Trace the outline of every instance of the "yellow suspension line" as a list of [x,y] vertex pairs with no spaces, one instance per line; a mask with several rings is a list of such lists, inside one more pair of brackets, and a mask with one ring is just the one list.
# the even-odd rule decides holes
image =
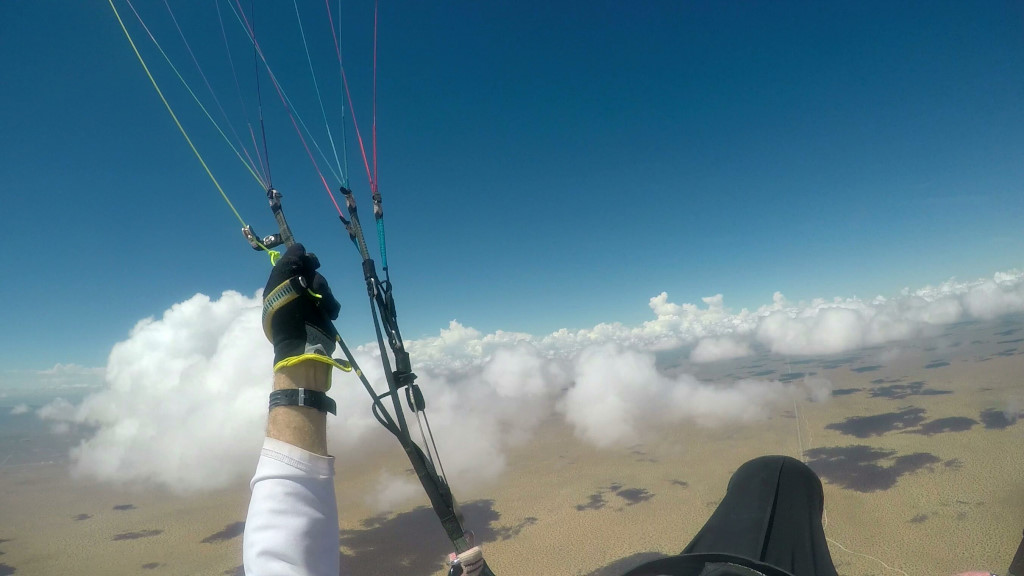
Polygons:
[[[150,32],[150,37],[155,46],[184,87],[194,99],[196,103],[211,123],[220,134],[227,144],[250,173],[265,190],[268,186],[255,171],[251,165],[241,154],[203,104],[157,41]],[[139,17],[140,23],[142,23],[141,17]],[[146,28],[144,22],[142,27]]]
[[188,144],[213,183],[240,223],[244,228],[246,224],[214,176],[173,111],[146,64],[117,10],[113,0],[108,1],[124,33],[144,70],[149,78],[152,84],[172,118]]

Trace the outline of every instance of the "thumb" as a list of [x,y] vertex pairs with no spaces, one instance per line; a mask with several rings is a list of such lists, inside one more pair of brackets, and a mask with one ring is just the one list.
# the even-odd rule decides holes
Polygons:
[[337,319],[339,315],[341,306],[333,294],[327,281],[321,274],[317,273],[314,277],[311,287],[312,291],[321,296],[318,306],[328,319],[332,321]]

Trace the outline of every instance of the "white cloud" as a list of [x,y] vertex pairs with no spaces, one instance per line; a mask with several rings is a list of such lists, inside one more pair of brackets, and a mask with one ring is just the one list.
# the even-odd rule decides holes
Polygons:
[[[541,423],[553,416],[564,418],[582,440],[604,447],[627,444],[683,420],[705,425],[758,421],[799,391],[816,402],[828,399],[831,382],[813,378],[790,384],[750,380],[727,383],[705,383],[688,374],[667,375],[656,368],[654,351],[690,346],[693,362],[741,357],[761,346],[779,354],[828,354],[912,338],[965,318],[983,318],[1024,310],[1024,273],[1012,272],[973,282],[952,281],[887,298],[818,300],[794,303],[778,293],[758,310],[729,311],[721,294],[703,299],[701,305],[672,303],[665,292],[649,300],[654,319],[633,327],[611,322],[580,330],[560,330],[545,336],[500,331],[487,334],[453,321],[435,337],[407,342],[428,406],[428,412],[446,472],[455,491],[486,482],[505,472],[508,450],[529,441]],[[260,298],[226,292],[215,300],[200,294],[167,310],[161,317],[141,320],[126,340],[114,346],[105,370],[57,364],[47,376],[102,375],[106,385],[77,405],[58,399],[36,412],[62,430],[81,425],[94,432],[71,454],[75,473],[113,482],[147,482],[186,492],[214,488],[245,480],[251,473],[263,437],[273,354],[260,329]],[[328,420],[330,450],[349,466],[375,450],[400,450],[372,416],[366,392],[354,376],[336,372],[331,395],[338,401],[339,416]],[[396,505],[412,491],[406,478],[383,478],[373,500],[379,509]],[[366,376],[379,392],[387,387],[375,344],[353,350]],[[406,410],[413,436],[419,437],[415,416]]]
[[754,310],[729,310],[721,293],[701,299],[701,304],[674,304],[665,292],[651,298],[648,305],[655,317],[634,327],[618,323],[602,323],[586,329],[561,329],[544,336],[499,331],[485,334],[454,321],[436,337],[409,342],[409,349],[415,353],[418,363],[449,368],[470,366],[490,356],[495,350],[518,343],[532,343],[546,356],[570,359],[592,346],[613,343],[630,348],[654,351],[692,346],[691,361],[700,362],[739,357],[752,353],[756,344],[781,355],[825,355],[910,339],[933,333],[937,327],[970,318],[986,320],[1003,314],[1024,311],[1024,272],[997,272],[992,278],[965,282],[953,280],[912,291],[908,288],[892,298],[877,297],[869,300],[854,298],[815,299],[809,302],[791,302],[780,293],[773,294],[771,302]]
[[752,352],[749,344],[730,337],[710,337],[701,339],[691,353],[690,360],[696,363],[705,363],[738,358],[749,356]]
[[377,483],[377,490],[366,501],[374,512],[390,512],[419,498],[423,498],[423,490],[418,482],[407,477],[396,476],[385,471],[381,473]]
[[47,405],[42,407],[37,411],[37,415],[44,420],[48,420],[67,421],[75,419],[75,407],[65,399],[58,397]]
[[828,378],[817,376],[808,376],[803,379],[803,385],[809,398],[812,402],[819,403],[825,402],[830,398],[833,387],[832,383]]
[[427,398],[427,411],[449,479],[454,486],[476,485],[494,478],[506,471],[506,449],[525,442],[539,424],[552,413],[556,397],[570,383],[568,370],[563,361],[543,356],[535,346],[524,342],[495,350],[493,354],[472,366],[448,368],[434,367],[421,370],[419,382]]
[[640,440],[646,431],[661,425],[688,420],[710,426],[726,422],[731,423],[747,422],[766,417],[770,407],[783,399],[785,387],[777,382],[745,380],[726,386],[700,382],[689,374],[667,376],[657,369],[653,353],[625,349],[615,344],[590,347],[578,356],[574,366],[575,383],[567,393],[561,406],[567,420],[573,426],[578,436],[599,446],[627,445]]
[[971,287],[969,291],[962,297],[964,307],[972,317],[983,319],[991,319],[1006,314],[1024,311],[1024,289],[1018,278],[1015,284],[1010,278],[1002,282],[988,281]]
[[18,404],[12,408],[9,414],[12,415],[19,415],[28,413],[30,410],[27,404]]
[[63,364],[59,363],[50,368],[42,370],[10,370],[0,373],[0,387],[10,390],[16,390],[21,394],[40,394],[52,396],[62,390],[73,390],[86,391],[91,388],[98,388],[103,386],[104,367],[88,367],[75,364]]
[[151,482],[184,492],[224,486],[249,474],[261,442],[272,352],[260,329],[259,300],[226,291],[216,302],[200,294],[167,310],[160,319],[148,318],[137,323],[128,339],[113,346],[106,371],[107,388],[87,397],[80,405],[72,407],[65,401],[56,401],[40,410],[41,418],[96,427],[96,433],[72,451],[74,473],[114,482]]
[[57,363],[51,368],[38,371],[36,373],[42,376],[63,377],[96,376],[102,376],[104,371],[103,367],[87,367],[75,364],[67,364]]

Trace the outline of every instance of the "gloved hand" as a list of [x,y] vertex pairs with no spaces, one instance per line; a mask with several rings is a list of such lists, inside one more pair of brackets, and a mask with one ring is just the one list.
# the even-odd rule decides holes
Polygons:
[[316,271],[320,263],[314,256],[307,254],[303,245],[297,243],[289,247],[273,268],[264,291],[263,317],[262,322],[265,335],[275,347],[274,371],[305,361],[319,361],[346,370],[351,368],[331,358],[336,346],[337,331],[332,322],[338,317],[340,305],[333,295],[325,278]]

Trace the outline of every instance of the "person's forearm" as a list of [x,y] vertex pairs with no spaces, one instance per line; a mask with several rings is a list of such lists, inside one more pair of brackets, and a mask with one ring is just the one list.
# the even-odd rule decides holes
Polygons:
[[[299,406],[279,406],[270,410],[268,418],[267,436],[287,443],[321,456],[327,456],[326,425],[326,413],[309,407]],[[282,367],[274,376],[274,390],[293,388],[302,388],[326,392],[330,385],[330,376],[331,366],[318,362],[308,361],[289,367]]]

